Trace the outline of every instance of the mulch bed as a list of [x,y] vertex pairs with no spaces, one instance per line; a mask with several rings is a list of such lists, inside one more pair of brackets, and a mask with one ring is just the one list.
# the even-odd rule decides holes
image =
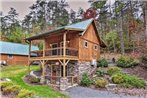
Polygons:
[[146,98],[147,96],[147,89],[139,89],[133,88],[135,89],[121,88],[116,88],[118,87],[108,90],[110,91],[117,94],[122,94],[134,96],[138,96]]
[[134,75],[138,77],[147,81],[147,68],[146,68],[142,65],[140,63],[140,65],[130,68],[123,68],[123,71],[129,74]]
[[28,78],[29,78],[29,75],[27,75],[22,78],[25,83],[33,85],[41,85],[43,84],[37,83],[31,83]]

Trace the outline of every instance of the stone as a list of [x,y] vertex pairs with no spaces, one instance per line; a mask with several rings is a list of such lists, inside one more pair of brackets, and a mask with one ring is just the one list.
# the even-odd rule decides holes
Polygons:
[[41,76],[40,81],[41,84],[45,84],[45,77]]
[[66,78],[60,78],[60,90],[64,91],[65,90],[68,88],[68,79]]
[[0,80],[1,81],[9,81],[7,82],[12,81],[8,78],[3,78],[1,79]]
[[81,61],[77,62],[78,69],[79,75],[80,80],[81,79],[83,74],[86,73],[90,74],[89,75],[95,70],[96,66],[91,66],[91,62],[79,62]]
[[118,85],[116,84],[108,83],[110,84],[106,85],[107,90],[108,89],[112,89],[116,87]]

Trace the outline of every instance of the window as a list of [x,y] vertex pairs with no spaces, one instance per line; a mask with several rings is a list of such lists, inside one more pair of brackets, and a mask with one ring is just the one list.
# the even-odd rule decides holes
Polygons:
[[11,55],[10,53],[8,56],[9,59],[12,59],[13,57],[12,53]]
[[96,45],[94,45],[94,49],[97,50],[98,50],[98,46]]
[[86,40],[84,43],[84,47],[88,48],[88,42]]

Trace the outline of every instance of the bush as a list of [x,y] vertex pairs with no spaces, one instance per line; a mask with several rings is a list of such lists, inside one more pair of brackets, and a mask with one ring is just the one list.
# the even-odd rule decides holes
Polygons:
[[0,82],[1,91],[3,91],[3,89],[9,86],[12,86],[13,84],[14,83],[10,82],[6,81],[8,82]]
[[96,71],[96,75],[101,77],[105,75],[106,74],[108,73],[104,71],[105,70],[99,69]]
[[117,67],[109,67],[107,71],[108,74],[111,75],[116,73],[121,72],[121,69]]
[[134,60],[133,58],[126,56],[123,56],[119,57],[116,63],[117,63],[117,66],[124,68],[132,67],[137,65],[137,64]]
[[21,86],[15,85],[10,85],[12,86],[8,86],[3,89],[3,94],[6,95],[10,94],[17,95],[19,92],[21,88],[19,87]]
[[98,65],[96,66],[101,67],[108,67],[108,63],[106,59],[104,58],[103,58],[98,61]]
[[120,72],[119,74],[114,74],[112,77],[112,82],[117,84],[124,83],[124,81],[125,81],[123,76]]
[[[124,74],[124,73],[117,73],[117,74],[115,74],[112,76],[112,80],[114,83],[121,84],[121,83],[125,83],[125,87],[127,85],[128,87],[133,87],[133,88],[146,88],[147,86],[146,82],[145,81],[138,78],[136,76],[131,76],[132,75]],[[128,86],[129,85],[129,86]]]
[[101,79],[97,79],[95,85],[96,87],[105,88],[105,87],[108,83],[108,81],[102,78]]
[[133,76],[125,74],[124,76],[125,82],[129,84],[133,87],[138,88],[146,88],[147,85],[145,81],[140,79],[135,76]]
[[16,98],[33,98],[34,94],[33,92],[23,89],[21,90],[20,91]]
[[82,77],[82,79],[80,83],[82,86],[90,86],[93,82],[89,77],[87,73],[84,73]]
[[30,76],[32,75],[28,76],[28,81],[31,83],[39,83],[40,81],[40,79],[32,76]]

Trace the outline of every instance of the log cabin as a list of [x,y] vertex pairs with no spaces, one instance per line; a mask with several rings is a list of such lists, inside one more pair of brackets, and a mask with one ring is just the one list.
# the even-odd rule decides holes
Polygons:
[[[1,41],[0,42],[0,60],[1,64],[6,65],[13,65],[11,66],[18,65],[27,65],[28,63],[28,59],[29,51],[28,53],[29,49],[28,48],[29,46],[24,44],[16,43]],[[34,50],[39,50],[37,46],[32,46],[31,49]],[[36,55],[32,55],[30,56],[34,56]]]
[[74,84],[78,83],[78,81],[83,73],[86,72],[90,74],[95,68],[96,66],[96,62],[100,57],[100,47],[106,47],[105,43],[100,39],[96,26],[95,20],[93,19],[89,19],[84,21],[69,25],[57,28],[58,29],[48,31],[25,39],[31,44],[29,44],[30,48],[31,46],[32,41],[39,40],[43,40],[43,50],[37,51],[33,51],[29,49],[29,54],[33,54],[32,53],[37,55],[37,57],[30,57],[29,55],[29,64],[30,66],[32,62],[36,61],[40,61],[41,67],[42,67],[41,82],[42,83],[46,82],[48,84],[56,84],[56,86],[59,86],[60,90],[64,90],[73,85]]

